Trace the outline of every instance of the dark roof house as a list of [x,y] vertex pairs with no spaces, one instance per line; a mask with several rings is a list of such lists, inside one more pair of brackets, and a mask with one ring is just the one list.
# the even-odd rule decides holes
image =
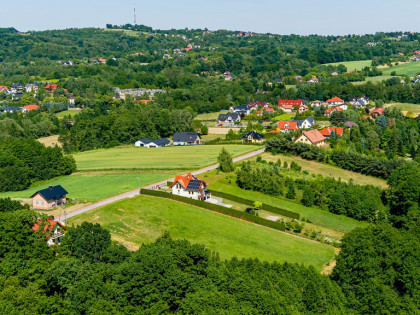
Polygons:
[[242,141],[249,142],[262,142],[264,138],[264,135],[260,134],[255,131],[251,131],[242,136]]
[[179,133],[175,133],[172,139],[174,145],[193,145],[200,144],[200,141],[201,137],[195,132],[181,132]]
[[37,194],[39,194],[47,200],[55,199],[59,199],[61,196],[66,195],[69,193],[60,185],[56,185],[58,186],[49,186],[48,188],[38,191],[31,196],[31,198],[35,196]]

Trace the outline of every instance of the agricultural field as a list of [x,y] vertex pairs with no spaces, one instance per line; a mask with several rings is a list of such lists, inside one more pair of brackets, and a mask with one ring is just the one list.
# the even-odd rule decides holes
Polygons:
[[58,141],[59,135],[52,135],[54,136],[45,137],[37,139],[37,141],[43,144],[44,146],[49,147],[53,147],[57,145],[60,147],[63,145]]
[[78,225],[85,221],[99,223],[111,232],[113,239],[119,241],[128,247],[137,247],[144,243],[152,242],[167,230],[174,239],[186,239],[194,243],[203,244],[210,249],[218,252],[223,260],[234,257],[247,258],[257,258],[262,261],[274,261],[296,263],[301,263],[305,265],[313,265],[319,272],[334,256],[334,247],[290,235],[203,209],[169,200],[144,196],[139,196],[134,198],[128,199],[94,210],[71,219],[68,223]]
[[385,80],[387,80],[393,77],[394,76],[388,75],[381,75],[383,76],[368,77],[364,80],[366,81],[360,81],[352,82],[352,84],[357,85],[365,84],[366,82],[370,82],[374,83],[381,82]]
[[[321,175],[324,177],[330,177],[348,182],[349,180],[353,180],[355,184],[364,185],[371,185],[378,186],[382,188],[387,188],[386,181],[372,176],[369,176],[342,169],[331,165],[321,163],[314,161],[305,160],[299,157],[295,156],[291,156],[279,154],[274,155],[270,153],[266,152],[260,155],[264,160],[276,162],[279,158],[283,164],[285,161],[290,165],[291,161],[297,162],[298,165],[301,166],[303,171],[307,171],[312,174]],[[251,160],[256,160],[256,157],[248,159]]]
[[69,116],[69,114],[72,118],[73,117],[81,112],[82,111],[72,110],[68,110],[60,112],[59,112],[55,114],[56,117],[61,118],[66,117],[64,116]]
[[341,64],[345,66],[346,66],[347,70],[350,71],[359,71],[363,69],[363,68],[367,66],[371,66],[372,62],[372,60],[361,60],[359,61],[355,61],[343,62],[329,63],[324,65],[328,65],[337,66]]
[[384,75],[389,75],[394,71],[399,75],[407,75],[411,77],[416,76],[414,75],[420,74],[420,62],[409,62],[411,63],[406,63],[404,64],[386,68],[382,69]]
[[401,110],[402,111],[411,111],[416,114],[420,114],[420,104],[402,103],[388,103],[390,104],[385,104],[384,107],[397,108]]
[[228,112],[226,110],[224,111],[216,112],[200,114],[194,118],[194,120],[205,121],[211,121],[216,122],[219,115],[223,113],[224,113]]
[[109,149],[102,149],[83,152],[74,155],[77,165],[78,170],[90,170],[121,169],[166,169],[191,170],[200,168],[217,162],[217,157],[223,147],[234,156],[240,155],[257,150],[261,147],[256,146],[236,145],[214,145],[185,146],[169,147],[150,149],[142,147],[137,147],[133,146],[122,146]]
[[210,171],[201,176],[205,181],[209,183],[209,189],[219,191],[239,197],[255,201],[259,201],[265,204],[277,207],[298,213],[305,219],[310,219],[313,224],[346,233],[358,227],[364,227],[368,225],[367,223],[358,221],[354,219],[344,216],[331,213],[325,210],[313,207],[306,207],[298,203],[283,197],[276,197],[253,191],[245,190],[238,187],[235,182],[236,176],[232,173],[228,175],[224,174],[217,175],[215,171]]
[[165,179],[171,177],[176,174],[169,174],[165,173],[161,174],[117,174],[87,175],[76,173],[75,175],[61,177],[35,184],[26,190],[14,192],[6,192],[0,193],[0,198],[10,197],[11,198],[28,198],[37,191],[46,188],[50,185],[62,185],[69,193],[67,198],[73,198],[83,202],[86,201],[91,202],[104,199],[129,191],[133,190],[139,187],[139,179],[142,187]]

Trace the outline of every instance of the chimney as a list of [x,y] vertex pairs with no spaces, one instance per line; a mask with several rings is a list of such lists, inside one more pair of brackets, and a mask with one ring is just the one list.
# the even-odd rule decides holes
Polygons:
[[53,186],[51,185],[49,185],[49,189],[52,190]]

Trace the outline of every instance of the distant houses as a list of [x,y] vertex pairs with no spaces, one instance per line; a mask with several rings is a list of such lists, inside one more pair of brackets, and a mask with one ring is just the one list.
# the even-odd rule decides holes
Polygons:
[[4,113],[10,113],[17,112],[21,112],[22,109],[20,107],[12,106],[8,106],[3,108],[0,110]]
[[211,192],[207,190],[208,184],[204,181],[199,179],[190,173],[184,176],[176,176],[174,181],[170,187],[172,191],[172,194],[198,200],[208,200],[211,196]]
[[35,110],[39,110],[41,108],[37,105],[27,105],[22,108],[22,112],[24,113]]
[[169,140],[164,138],[153,140],[151,140],[147,138],[143,138],[135,142],[135,146],[138,147],[155,148],[168,146],[170,143],[170,141]]
[[181,132],[179,133],[175,133],[172,139],[173,143],[174,146],[178,146],[195,145],[200,145],[201,143],[201,137],[195,132]]
[[38,191],[31,196],[34,209],[41,210],[49,210],[54,208],[61,204],[61,205],[67,203],[66,195],[69,193],[60,185],[55,186],[49,186],[48,188]]

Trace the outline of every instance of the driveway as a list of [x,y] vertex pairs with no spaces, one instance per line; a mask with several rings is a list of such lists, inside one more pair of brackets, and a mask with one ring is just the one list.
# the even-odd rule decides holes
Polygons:
[[223,203],[223,199],[219,197],[215,197],[213,196],[209,199],[205,200],[205,202],[207,202],[218,205],[223,206],[229,208],[233,207],[231,206],[233,205]]
[[[131,198],[139,195],[139,190],[137,189],[122,194],[105,199],[95,203],[74,211],[66,215],[68,219],[86,212],[109,204],[118,201],[128,198]],[[257,150],[235,158],[233,158],[233,161],[236,162],[249,158],[262,153],[266,150],[264,149]],[[168,181],[173,181],[175,178],[170,178],[141,188],[148,189],[155,189],[158,187],[164,187]],[[216,164],[191,172],[194,175],[198,175],[217,168],[220,164]],[[216,198],[215,196],[211,198]],[[226,206],[231,206],[230,204]]]

